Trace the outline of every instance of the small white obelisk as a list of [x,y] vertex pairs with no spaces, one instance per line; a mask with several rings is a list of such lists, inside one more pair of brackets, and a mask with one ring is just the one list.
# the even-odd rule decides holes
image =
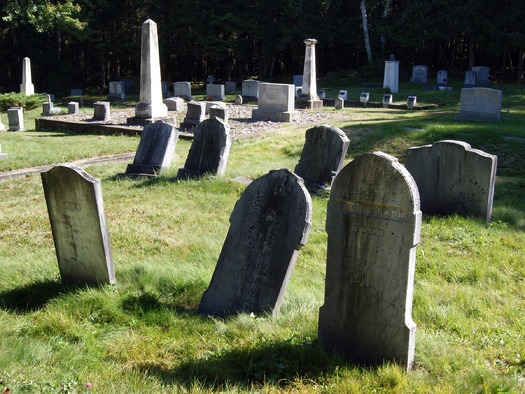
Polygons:
[[20,92],[25,95],[27,96],[35,94],[34,93],[34,85],[32,84],[31,69],[30,59],[26,56],[23,60],[22,82],[20,86]]
[[301,107],[314,108],[322,108],[323,104],[322,100],[319,99],[317,92],[316,69],[315,44],[317,43],[317,39],[305,39],[304,42],[306,44],[303,77],[302,91],[299,98],[302,103]]
[[137,105],[135,111],[136,118],[162,118],[168,116],[167,107],[163,102],[160,66],[157,27],[156,23],[149,18],[142,25],[141,58],[140,83],[140,101]]

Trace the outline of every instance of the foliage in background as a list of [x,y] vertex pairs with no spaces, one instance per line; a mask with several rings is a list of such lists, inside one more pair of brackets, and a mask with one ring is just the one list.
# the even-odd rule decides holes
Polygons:
[[47,96],[42,94],[36,94],[28,96],[21,93],[8,93],[4,94],[0,94],[0,110],[5,112],[11,107],[21,107],[25,110],[32,110],[36,108],[41,106],[47,100]]

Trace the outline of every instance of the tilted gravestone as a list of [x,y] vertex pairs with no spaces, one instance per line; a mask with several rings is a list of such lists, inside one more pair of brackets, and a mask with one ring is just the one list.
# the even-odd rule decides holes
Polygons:
[[326,189],[330,187],[333,179],[342,166],[349,144],[349,140],[345,133],[339,128],[328,125],[321,125],[308,129],[305,134],[305,142],[300,159],[294,170],[296,174],[302,177],[308,189]]
[[127,175],[135,174],[136,175],[158,175],[163,171],[169,169],[172,162],[178,137],[179,131],[172,126],[160,120],[154,123],[146,125],[143,130],[137,151],[134,158],[133,164],[128,165],[126,171]]
[[448,215],[457,214],[478,217],[490,222],[492,210],[497,164],[497,157],[479,150],[474,149],[467,143],[461,141],[443,140],[430,145],[409,148],[407,152],[405,166],[417,183],[421,198],[421,209],[424,214]]
[[229,154],[234,137],[230,133],[230,127],[219,118],[205,120],[194,129],[194,136],[184,168],[179,169],[177,177],[181,179],[188,178],[199,178],[206,174],[219,176],[223,175],[226,167]]
[[272,171],[249,184],[237,202],[230,218],[230,227],[208,289],[204,292],[199,308],[200,313],[223,317],[238,313],[257,313],[272,312],[274,316],[278,314],[299,250],[306,243],[311,225],[312,204],[311,199],[300,178],[286,169]]
[[494,89],[478,87],[472,88],[463,88],[461,91],[459,120],[497,121],[500,121],[501,117],[502,97],[502,91]]
[[162,100],[167,107],[169,111],[171,111],[182,112],[186,107],[186,105],[184,101],[185,100],[180,97],[173,97]]
[[206,112],[206,103],[202,102],[191,101],[187,103],[187,111],[182,125],[187,127],[191,127],[199,125],[205,118]]
[[333,182],[327,213],[326,230],[328,234],[327,262],[324,305],[320,308],[318,332],[319,346],[327,351],[334,351],[347,358],[370,364],[379,364],[385,361],[394,361],[410,369],[414,359],[416,326],[412,319],[412,304],[416,249],[419,242],[421,219],[417,186],[407,170],[393,157],[380,152],[374,152],[357,157],[340,171]]
[[116,283],[109,236],[104,210],[100,181],[77,166],[67,164],[56,166],[41,175],[62,282],[69,284],[97,284]]
[[212,119],[219,118],[223,120],[223,122],[228,123],[229,117],[229,111],[228,107],[226,107],[218,105],[215,105],[211,106],[209,111],[210,119]]

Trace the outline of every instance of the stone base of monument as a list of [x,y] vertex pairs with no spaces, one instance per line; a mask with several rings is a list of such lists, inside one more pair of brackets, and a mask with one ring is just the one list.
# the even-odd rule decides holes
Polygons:
[[125,174],[126,176],[131,177],[146,176],[150,176],[155,177],[159,175],[161,171],[161,166],[156,166],[140,164],[128,164]]
[[134,116],[135,117],[131,117],[127,118],[127,122],[129,125],[133,125],[144,126],[148,124],[154,123],[159,120],[161,120],[167,123],[176,127],[178,127],[178,119],[174,117],[169,116],[163,117],[149,118],[145,118]]
[[252,119],[257,121],[259,120],[263,121],[286,122],[291,122],[297,119],[298,115],[297,111],[288,111],[284,112],[280,111],[275,111],[256,109],[252,109]]
[[189,170],[185,168],[179,168],[179,169],[177,173],[176,179],[185,180],[197,179],[202,178],[204,174],[201,173],[196,171]]
[[298,108],[303,109],[319,109],[323,107],[323,100],[319,99],[314,99],[298,97],[300,98],[296,101]]

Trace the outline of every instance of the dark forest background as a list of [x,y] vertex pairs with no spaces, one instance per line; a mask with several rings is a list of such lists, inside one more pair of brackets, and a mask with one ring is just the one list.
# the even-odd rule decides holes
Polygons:
[[393,54],[400,60],[402,73],[409,74],[413,64],[426,64],[430,71],[449,69],[449,77],[462,78],[465,70],[475,65],[489,66],[493,80],[521,81],[524,76],[525,42],[525,0],[234,0],[224,1],[202,0],[2,0],[0,7],[0,92],[18,91],[22,72],[22,58],[31,58],[33,82],[39,92],[69,91],[71,87],[104,89],[110,80],[135,79],[140,73],[140,34],[142,21],[152,18],[158,25],[162,78],[168,81],[204,81],[210,73],[220,80],[240,80],[253,77],[269,81],[291,81],[291,74],[302,74],[305,38],[316,38],[317,76],[370,80],[382,78],[383,61]]

